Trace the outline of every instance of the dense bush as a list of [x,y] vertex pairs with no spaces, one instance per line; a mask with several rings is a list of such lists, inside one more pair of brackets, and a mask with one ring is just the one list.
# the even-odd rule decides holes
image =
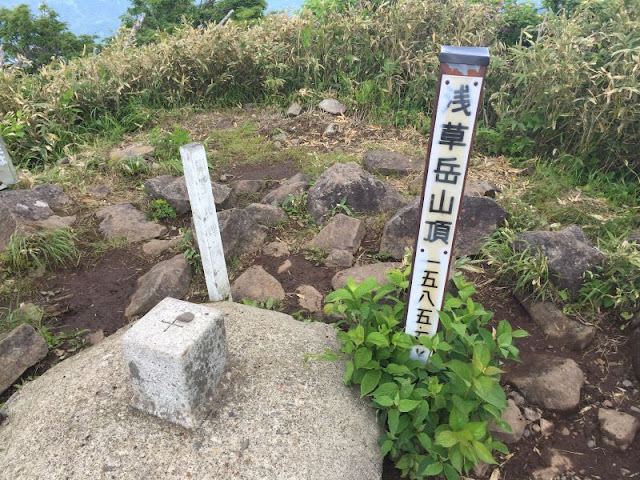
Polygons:
[[478,140],[484,150],[526,156],[546,154],[578,163],[592,161],[595,168],[638,167],[638,139],[633,130],[639,114],[638,72],[640,25],[637,6],[626,7],[623,0],[592,1],[570,18],[547,16],[527,40],[531,45],[507,47],[497,40],[506,28],[522,22],[522,16],[488,3],[470,3],[466,1],[402,0],[391,5],[383,4],[363,14],[363,7],[355,7],[317,17],[307,12],[298,17],[272,15],[253,25],[229,24],[223,28],[184,28],[153,45],[123,50],[120,38],[99,55],[44,67],[37,76],[10,72],[0,73],[0,130],[17,160],[24,165],[39,165],[63,154],[64,146],[81,141],[84,133],[101,131],[112,122],[127,131],[149,122],[151,108],[190,105],[230,105],[262,99],[282,103],[296,97],[308,103],[328,94],[336,95],[350,107],[353,114],[374,119],[392,119],[398,125],[411,124],[427,130],[438,68],[437,52],[442,44],[491,45],[493,58],[488,77],[483,122],[486,128]]

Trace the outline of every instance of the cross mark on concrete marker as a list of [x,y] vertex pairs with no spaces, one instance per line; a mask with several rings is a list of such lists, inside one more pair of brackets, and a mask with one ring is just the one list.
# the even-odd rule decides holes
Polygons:
[[167,331],[173,326],[180,328],[185,327],[175,322],[186,323],[184,324],[191,322],[194,318],[194,314],[190,312],[184,312],[176,317],[173,322],[169,322],[164,320],[161,322],[168,325],[163,332]]

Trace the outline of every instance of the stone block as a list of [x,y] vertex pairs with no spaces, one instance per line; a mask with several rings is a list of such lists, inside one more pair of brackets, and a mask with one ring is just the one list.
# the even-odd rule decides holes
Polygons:
[[129,371],[134,393],[132,403],[134,407],[168,421],[191,429],[199,426],[204,420],[213,403],[216,390],[226,364],[227,348],[223,313],[212,308],[167,297],[137,322],[123,337],[122,342],[124,357]]

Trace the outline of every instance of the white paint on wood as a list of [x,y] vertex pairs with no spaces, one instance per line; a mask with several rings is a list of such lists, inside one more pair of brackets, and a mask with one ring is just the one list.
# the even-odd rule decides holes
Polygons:
[[230,287],[218,220],[217,216],[204,146],[198,143],[191,143],[179,148],[182,160],[195,228],[197,236],[210,301],[218,301],[231,299]]
[[0,136],[0,190],[7,188],[8,186],[16,184],[18,180],[17,175],[10,156],[4,142]]
[[[435,335],[439,322],[439,311],[442,307],[453,249],[453,244],[466,174],[483,79],[479,77],[446,75],[442,77],[426,178],[417,244],[412,271],[411,288],[409,294],[405,332],[414,335]],[[421,348],[413,352],[414,358],[426,361],[431,352]]]

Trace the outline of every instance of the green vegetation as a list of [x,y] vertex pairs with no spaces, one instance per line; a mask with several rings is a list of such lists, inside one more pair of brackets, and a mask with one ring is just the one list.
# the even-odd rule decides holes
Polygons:
[[582,3],[571,16],[547,14],[539,25],[530,25],[522,35],[523,41],[507,47],[501,40],[505,26],[529,17],[489,3],[469,3],[464,0],[443,3],[426,0],[413,0],[366,11],[356,7],[315,17],[309,12],[293,18],[272,15],[255,24],[232,23],[224,28],[186,26],[152,44],[137,48],[122,49],[123,39],[118,37],[101,54],[42,69],[38,75],[27,76],[14,72],[4,72],[0,90],[0,129],[19,164],[34,165],[50,162],[63,154],[65,146],[77,144],[88,133],[102,131],[106,117],[127,129],[147,118],[145,109],[238,104],[242,102],[269,101],[282,104],[294,98],[310,104],[330,92],[345,102],[355,116],[427,129],[437,75],[437,52],[441,44],[490,45],[493,58],[486,86],[485,103],[478,145],[483,151],[527,158],[537,154],[571,172],[584,184],[591,180],[593,172],[611,171],[614,180],[626,178],[629,183],[637,182],[639,140],[634,127],[638,114],[637,57],[640,6],[621,0],[596,0]]
[[67,267],[77,262],[79,254],[76,244],[76,238],[70,229],[47,230],[39,231],[27,236],[19,234],[12,235],[6,251],[0,255],[0,263],[4,264],[6,268],[16,272],[25,272],[39,268],[50,269]]
[[162,199],[154,199],[149,204],[147,218],[150,220],[162,221],[163,220],[175,219],[177,215],[175,210],[166,200]]
[[66,60],[76,57],[93,49],[96,36],[81,35],[77,36],[67,29],[67,24],[58,20],[58,14],[44,3],[39,6],[39,15],[34,15],[27,4],[21,4],[13,8],[0,8],[0,42],[4,47],[7,56],[15,61],[26,61],[28,71],[35,71],[41,66],[50,63],[53,58],[56,63],[61,59]]
[[179,149],[179,147],[192,142],[193,140],[188,131],[181,128],[176,124],[172,132],[164,132],[156,126],[151,133],[151,144],[155,147],[154,156],[171,174],[183,175],[183,169]]
[[[487,428],[490,422],[508,428],[500,419],[507,405],[506,396],[499,383],[501,359],[518,359],[518,350],[513,344],[513,338],[528,336],[526,332],[512,329],[508,322],[500,321],[493,335],[488,323],[493,315],[471,299],[476,289],[459,275],[453,278],[459,292],[457,298],[448,295],[440,318],[443,328],[432,338],[422,336],[418,339],[403,332],[401,324],[404,313],[409,270],[389,272],[389,284],[381,287],[372,278],[356,286],[351,279],[346,287],[335,291],[327,297],[326,313],[343,315],[351,328],[338,334],[343,353],[349,356],[345,378],[346,383],[360,385],[361,396],[370,397],[386,430],[380,441],[383,455],[389,454],[403,474],[413,478],[443,475],[449,480],[456,480],[479,462],[496,463],[492,455],[495,450],[508,454],[506,446],[492,438]],[[410,357],[411,350],[416,344],[433,352],[426,366]]]

